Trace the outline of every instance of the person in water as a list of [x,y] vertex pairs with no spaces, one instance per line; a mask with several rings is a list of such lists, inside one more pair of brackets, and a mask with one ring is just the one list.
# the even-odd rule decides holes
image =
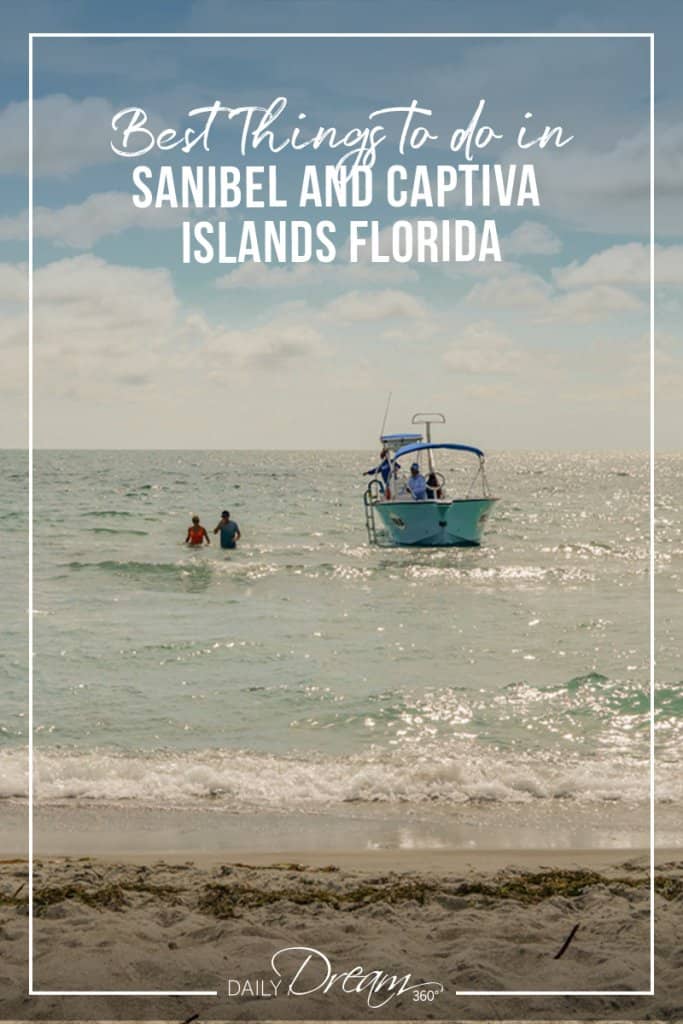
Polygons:
[[195,515],[192,518],[192,523],[188,529],[187,535],[184,543],[193,546],[202,546],[205,539],[208,546],[210,543],[210,539],[205,528],[201,525],[199,517]]
[[220,540],[221,548],[226,549],[232,549],[236,548],[236,542],[242,537],[237,523],[230,519],[230,511],[224,510],[221,514],[221,519],[213,531],[214,535],[220,532]]

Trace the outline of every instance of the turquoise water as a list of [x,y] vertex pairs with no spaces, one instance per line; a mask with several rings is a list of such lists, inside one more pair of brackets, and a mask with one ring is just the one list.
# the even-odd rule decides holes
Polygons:
[[[35,472],[35,737],[38,800],[190,807],[207,800],[234,810],[295,807],[317,810],[359,802],[381,806],[431,802],[444,811],[494,802],[633,803],[647,800],[649,676],[648,465],[642,454],[493,454],[488,461],[491,488],[500,498],[481,549],[380,550],[367,547],[361,497],[372,452],[39,452]],[[681,592],[679,519],[683,456],[663,456],[659,467],[659,683],[657,715],[662,800],[679,799],[683,700],[676,618]],[[0,794],[14,801],[25,793],[26,699],[25,595],[17,601],[10,586],[3,591],[4,632],[0,654]],[[22,453],[2,452],[5,576],[25,589],[26,459]],[[228,507],[244,534],[236,552],[187,550],[182,542],[193,512],[211,530]],[[451,491],[468,482],[471,465],[448,478]]]

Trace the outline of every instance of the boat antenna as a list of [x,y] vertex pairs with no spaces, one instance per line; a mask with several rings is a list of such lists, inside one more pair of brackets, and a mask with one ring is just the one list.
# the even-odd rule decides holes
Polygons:
[[388,416],[392,395],[391,390],[388,394],[388,396],[381,428],[380,433],[380,440],[384,433]]

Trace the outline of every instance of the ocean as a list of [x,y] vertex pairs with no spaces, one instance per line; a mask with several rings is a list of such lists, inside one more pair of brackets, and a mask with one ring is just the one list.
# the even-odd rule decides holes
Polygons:
[[[635,453],[492,453],[487,464],[492,492],[500,498],[479,549],[379,549],[368,546],[361,499],[375,452],[38,451],[35,456],[34,688],[36,799],[38,807],[114,807],[308,815],[427,816],[457,823],[492,813],[512,823],[525,814],[620,820],[620,834],[646,835],[649,785],[649,503],[647,455]],[[0,796],[11,805],[26,799],[27,689],[26,618],[26,454],[1,452],[5,571],[0,658]],[[660,806],[674,807],[681,799],[683,697],[679,622],[683,456],[666,454],[657,461],[657,559],[658,681],[656,705]],[[191,551],[182,544],[193,513],[211,531],[227,507],[243,533],[236,551],[206,548]],[[471,465],[447,479],[451,492],[468,483]]]

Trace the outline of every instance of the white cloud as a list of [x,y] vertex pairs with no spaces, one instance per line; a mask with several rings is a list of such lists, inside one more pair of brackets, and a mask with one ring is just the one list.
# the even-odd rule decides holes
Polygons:
[[[177,327],[179,320],[179,306],[167,271],[115,266],[88,255],[54,262],[34,272],[34,353],[37,418],[45,402],[57,395],[90,395],[96,398],[106,393],[116,393],[124,381],[131,384],[133,375],[139,385],[151,381],[159,362],[159,356]],[[22,356],[6,361],[16,369],[13,378],[17,390],[23,388],[23,364],[25,360],[26,322],[24,313],[17,316],[3,316],[3,345],[9,346],[21,339]],[[26,295],[26,282],[22,266],[17,266],[2,279],[11,284],[4,296],[15,302]]]
[[485,308],[503,308],[512,309],[542,307],[549,301],[553,289],[539,275],[516,268],[512,268],[505,272],[497,274],[490,279],[476,284],[467,295],[466,300],[469,304]]
[[204,325],[202,350],[206,356],[213,360],[210,371],[212,378],[230,378],[237,370],[255,368],[278,372],[289,363],[323,357],[327,352],[320,331],[300,318],[293,317],[288,321],[286,317],[279,315],[273,320],[257,326],[243,329],[224,329],[206,324]]
[[[592,149],[582,148],[575,143],[560,153],[539,152],[535,157],[542,207],[567,223],[588,231],[647,236],[649,228],[650,161],[647,114],[644,110],[642,130],[619,141],[607,150],[595,143]],[[660,122],[657,128],[656,155],[657,227],[659,235],[680,235],[683,230],[683,209],[680,202],[680,183],[683,176],[683,124]]]
[[[86,167],[116,159],[110,147],[111,125],[114,109],[108,100],[93,97],[77,100],[61,93],[39,98],[34,103],[34,171],[37,176],[63,176]],[[27,141],[28,127],[28,102],[11,102],[0,113],[0,137],[4,140],[0,153],[0,173],[26,173],[28,157]]]
[[151,380],[161,353],[177,334],[181,325],[180,309],[168,271],[113,265],[91,255],[83,255],[51,263],[37,270],[34,276],[34,348],[38,381],[53,390],[78,391],[81,387],[96,394],[115,389],[123,380],[130,382],[132,373],[139,384]]
[[393,318],[424,318],[427,311],[423,303],[414,296],[402,291],[388,290],[367,292],[353,291],[340,296],[328,304],[326,311],[327,317],[359,322],[373,322]]
[[[583,263],[574,261],[565,267],[553,269],[553,277],[560,287],[568,289],[590,285],[613,285],[643,287],[650,285],[650,251],[647,245],[634,242],[611,247],[601,252],[593,254]],[[655,277],[657,285],[679,285],[683,283],[683,245],[655,246]]]
[[508,235],[501,240],[501,249],[504,256],[513,255],[554,255],[562,250],[562,240],[549,228],[543,224],[531,221],[524,221]]
[[566,322],[587,323],[603,317],[621,313],[629,313],[644,310],[644,304],[638,297],[622,289],[607,285],[595,285],[594,287],[579,289],[555,296],[544,308],[538,311],[540,319]]
[[[510,264],[498,273],[490,275],[470,289],[465,298],[467,305],[480,309],[528,310],[532,323],[563,321],[569,324],[583,324],[610,316],[642,310],[644,306],[641,297],[630,288],[647,283],[647,248],[636,243],[626,246],[617,246],[592,256],[583,264],[575,262],[553,270],[553,284],[548,283],[540,274],[524,270],[517,264]],[[672,281],[677,273],[682,276],[677,246],[671,246],[662,254],[665,280]]]
[[[216,279],[215,284],[217,288],[224,290],[240,289],[251,290],[265,290],[273,288],[281,288],[298,287],[314,283],[317,278],[330,277],[330,267],[310,263],[294,264],[290,266],[274,266],[262,263],[248,262],[237,266],[234,270]],[[323,273],[319,274],[320,269]]]
[[241,289],[258,290],[292,288],[325,285],[343,286],[362,284],[376,285],[385,283],[402,284],[417,280],[417,272],[408,266],[397,264],[358,264],[336,263],[327,264],[307,263],[295,264],[285,267],[253,262],[242,264],[232,271],[216,280],[216,286],[221,289]]
[[27,298],[28,279],[27,274],[27,265],[21,264],[0,263],[0,301],[25,302]]
[[488,321],[480,321],[469,324],[459,332],[459,340],[446,349],[443,355],[443,361],[447,368],[456,372],[469,375],[506,374],[512,373],[518,368],[520,355],[508,336],[499,330],[495,325]]
[[[178,226],[184,217],[184,211],[168,208],[153,208],[141,210],[134,206],[130,195],[122,192],[111,191],[89,195],[82,203],[54,209],[39,206],[34,209],[34,237],[48,239],[60,245],[78,249],[88,249],[103,237],[119,234],[131,227],[142,227],[150,229],[162,229]],[[26,240],[29,216],[25,212],[11,217],[0,218],[0,240]]]
[[[111,264],[98,257],[88,254],[69,258],[50,263],[35,272],[34,283],[36,308],[39,314],[43,304],[50,303],[53,311],[62,307],[86,317],[92,312],[96,313],[104,325],[110,323],[125,329],[130,322],[141,323],[146,327],[157,322],[161,330],[177,312],[178,302],[174,292],[170,273],[165,269],[149,269]],[[159,317],[162,309],[165,316]]]
[[[39,267],[34,274],[36,398],[37,413],[57,395],[90,401],[124,394],[128,401],[132,392],[162,395],[169,392],[169,380],[182,389],[188,374],[195,376],[199,360],[215,379],[235,381],[239,375],[323,356],[326,352],[319,325],[311,323],[311,312],[305,304],[297,303],[277,309],[269,320],[246,329],[233,329],[209,320],[202,312],[188,311],[180,305],[169,270],[115,265],[91,254],[82,254]],[[4,313],[0,341],[5,350],[23,348],[22,359],[11,358],[17,372],[3,380],[7,387],[23,388],[26,335],[25,315]],[[0,265],[2,285],[0,298],[13,303],[25,300],[26,277],[23,265]]]
[[[673,446],[680,451],[680,398],[683,391],[683,353],[680,334],[659,330],[656,336],[655,358],[656,392],[657,399],[667,398],[674,401],[674,429],[671,433]],[[641,382],[645,382],[649,395],[649,338],[644,340],[639,354],[640,358],[633,370],[634,377]],[[660,423],[667,421],[660,419]]]

